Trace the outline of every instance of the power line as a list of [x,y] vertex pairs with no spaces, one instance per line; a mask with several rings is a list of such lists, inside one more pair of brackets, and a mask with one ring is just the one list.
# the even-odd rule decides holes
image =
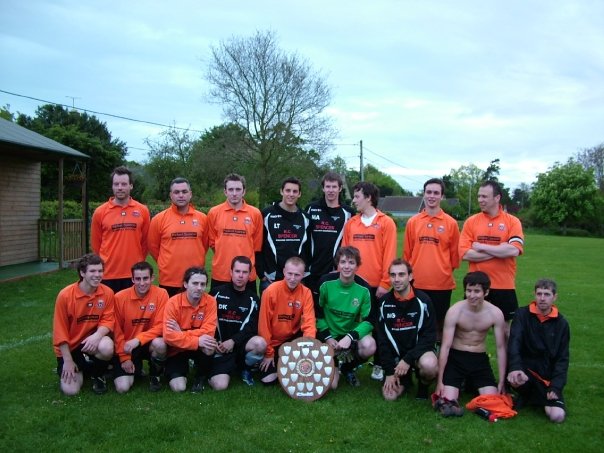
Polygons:
[[[205,131],[198,130],[187,128],[179,127],[172,125],[167,125],[155,122],[137,119],[120,115],[95,111],[93,110],[71,106],[64,104],[50,101],[34,97],[11,92],[1,89],[0,92],[18,97],[24,98],[41,102],[48,104],[51,104],[64,107],[69,109],[73,109],[87,113],[91,113],[97,115],[101,115],[124,120],[140,123],[167,128],[193,132],[204,133]],[[70,95],[66,97],[72,98]]]

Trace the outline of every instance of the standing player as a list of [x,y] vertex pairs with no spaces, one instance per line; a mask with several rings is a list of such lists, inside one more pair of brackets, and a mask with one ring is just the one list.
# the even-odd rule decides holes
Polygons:
[[404,258],[413,268],[413,287],[427,294],[431,300],[435,310],[437,325],[437,337],[440,341],[445,314],[450,305],[452,291],[455,287],[453,272],[459,265],[460,261],[458,247],[460,233],[457,221],[447,214],[441,209],[440,204],[444,197],[445,186],[442,180],[434,178],[424,182],[424,210],[409,219],[407,223],[404,235]]
[[[456,303],[448,311],[445,318],[442,341],[439,357],[439,371],[437,388],[435,392],[439,397],[434,406],[444,416],[462,416],[463,411],[458,402],[459,393],[463,382],[478,389],[479,395],[504,393],[506,361],[505,321],[500,309],[485,300],[489,293],[490,281],[488,275],[483,272],[469,272],[464,278],[463,282],[466,299]],[[496,345],[498,368],[498,381],[496,381],[486,351],[486,335],[493,327]]]
[[[489,293],[488,300],[503,311],[505,321],[510,321],[513,317],[518,305],[515,289],[516,257],[523,253],[524,237],[520,220],[504,211],[500,205],[502,193],[500,185],[494,181],[487,181],[482,183],[478,191],[478,200],[481,212],[468,218],[464,224],[461,234],[459,245],[460,254],[464,260],[469,261],[469,272],[484,271],[490,278],[492,287]],[[506,329],[506,336],[509,335],[509,324]]]
[[257,335],[258,325],[259,300],[255,290],[250,290],[247,286],[252,268],[251,259],[245,256],[237,256],[232,259],[231,266],[231,282],[225,285],[212,288],[211,293],[217,301],[217,312],[218,322],[216,332],[217,347],[212,362],[209,383],[214,390],[223,390],[228,387],[231,375],[239,367],[244,382],[248,385],[254,385],[251,368],[263,359],[266,348],[266,342],[262,337]]
[[301,182],[296,178],[291,177],[283,180],[280,191],[282,200],[262,210],[264,228],[262,254],[257,261],[258,275],[261,280],[260,286],[261,292],[272,282],[283,279],[283,270],[285,262],[292,256],[298,256],[305,260],[308,252],[309,230],[310,221],[304,212],[298,207],[297,203],[301,195]]
[[212,272],[211,285],[212,289],[231,282],[230,269],[232,259],[236,256],[248,256],[252,261],[252,268],[249,277],[248,288],[255,292],[256,288],[255,254],[261,252],[263,231],[261,212],[255,207],[247,204],[244,198],[246,191],[245,177],[233,173],[226,176],[224,182],[224,193],[226,197],[226,201],[210,209],[208,213],[209,237],[209,245],[214,251],[212,262]]
[[320,278],[334,269],[334,257],[342,241],[344,225],[351,217],[353,213],[349,206],[340,204],[340,196],[343,186],[343,180],[339,174],[332,172],[327,172],[322,179],[322,188],[324,195],[321,199],[308,205],[305,211],[310,220],[311,241],[310,252],[310,259],[308,267],[309,275],[304,279],[304,283],[314,294],[318,294]]
[[153,285],[153,268],[147,261],[141,261],[133,265],[131,270],[133,287],[118,292],[115,296],[115,327],[114,332],[116,353],[113,360],[114,383],[117,393],[126,393],[133,386],[135,374],[141,374],[144,360],[149,360],[150,390],[154,392],[161,389],[160,377],[163,371],[167,352],[167,346],[162,338],[164,310],[168,297],[166,290]]
[[181,291],[182,279],[185,270],[192,266],[204,267],[208,245],[208,233],[207,218],[205,214],[195,209],[191,202],[192,194],[189,182],[184,178],[175,178],[170,185],[171,207],[159,213],[152,219],[149,230],[148,245],[149,251],[158,264],[160,287],[165,288],[171,297]]
[[382,390],[383,397],[387,400],[394,401],[411,385],[411,373],[414,368],[418,375],[417,399],[424,399],[428,398],[428,384],[437,378],[438,370],[438,362],[435,352],[436,330],[435,315],[429,298],[419,290],[415,291],[410,283],[413,277],[411,265],[402,259],[395,259],[391,264],[389,272],[392,290],[380,299],[377,335],[386,377]]
[[104,376],[113,355],[114,345],[109,335],[114,327],[114,295],[112,290],[101,283],[104,263],[98,255],[87,254],[80,259],[77,266],[79,282],[69,285],[60,291],[56,300],[53,322],[53,341],[54,351],[57,358],[57,372],[60,377],[60,388],[65,395],[70,396],[78,394],[82,386],[85,374],[92,377],[93,391],[97,394],[105,393],[107,388]]
[[277,371],[276,366],[278,358],[278,350],[280,345],[301,336],[316,338],[316,322],[311,291],[300,283],[304,275],[305,263],[300,257],[291,257],[285,263],[283,271],[284,279],[271,285],[263,292],[262,297],[259,318],[258,331],[267,343],[267,348],[263,359],[259,366],[262,374],[261,381],[265,384],[273,384],[277,379]]
[[91,224],[91,249],[104,260],[105,264],[103,283],[110,287],[115,292],[130,287],[132,283],[130,269],[134,263],[145,260],[147,253],[147,238],[150,221],[150,215],[147,207],[131,198],[130,193],[133,188],[132,173],[128,168],[121,166],[114,169],[111,175],[113,197],[96,209],[93,214]]
[[519,394],[522,402],[535,403],[544,407],[545,412],[551,421],[558,423],[564,422],[566,412],[563,391],[567,381],[569,358],[570,329],[567,321],[554,304],[557,298],[557,285],[553,280],[541,279],[535,283],[535,300],[528,305],[517,310],[512,323],[508,346],[509,370],[507,380]]
[[[347,382],[354,387],[361,386],[354,371],[357,366],[364,362],[375,353],[376,347],[375,339],[370,335],[373,327],[369,319],[371,308],[371,298],[369,288],[355,282],[356,271],[361,262],[360,253],[355,247],[346,246],[338,249],[334,259],[338,272],[329,273],[321,280],[319,302],[315,310],[317,321],[317,338],[322,341],[332,346],[338,357],[340,372],[345,375]],[[337,388],[340,374],[335,374],[332,388]]]
[[[396,225],[392,219],[377,209],[379,197],[379,188],[373,184],[368,182],[359,182],[354,187],[353,203],[359,213],[347,222],[344,228],[344,236],[342,244],[346,246],[351,245],[359,249],[363,263],[358,270],[358,274],[369,283],[372,289],[372,309],[377,310],[377,300],[387,293],[390,285],[388,272],[390,264],[396,257],[397,247],[397,236]],[[371,377],[376,380],[384,380],[384,375],[380,360],[378,347],[374,359],[374,367]]]
[[197,373],[190,391],[197,394],[203,390],[203,380],[209,371],[210,362],[217,346],[214,336],[217,323],[217,314],[216,299],[205,292],[208,280],[207,273],[204,268],[192,266],[186,270],[182,279],[185,291],[177,294],[169,299],[165,309],[163,335],[164,340],[169,346],[165,372],[170,388],[175,392],[182,392],[186,390],[190,359],[194,361],[197,369]]

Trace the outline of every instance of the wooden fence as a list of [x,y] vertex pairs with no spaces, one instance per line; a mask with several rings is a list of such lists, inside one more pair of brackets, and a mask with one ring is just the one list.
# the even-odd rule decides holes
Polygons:
[[[87,249],[85,242],[85,225],[83,220],[75,219],[65,219],[63,222],[63,261],[68,262],[75,261],[85,254]],[[49,220],[39,219],[39,257],[41,261],[60,261],[59,236],[59,222],[56,220]]]

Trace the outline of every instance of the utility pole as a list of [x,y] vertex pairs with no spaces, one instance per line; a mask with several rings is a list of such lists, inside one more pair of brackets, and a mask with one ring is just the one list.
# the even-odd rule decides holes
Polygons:
[[360,181],[364,181],[364,172],[363,153],[363,142],[364,141],[360,140]]
[[72,109],[75,110],[75,99],[81,99],[80,97],[70,96],[66,96],[64,97],[72,99]]

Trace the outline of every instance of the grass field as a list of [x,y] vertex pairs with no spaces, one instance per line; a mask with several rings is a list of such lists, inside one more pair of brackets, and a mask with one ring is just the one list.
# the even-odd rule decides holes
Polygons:
[[[0,447],[5,452],[28,451],[217,451],[342,452],[367,451],[528,452],[563,451],[600,452],[604,438],[604,426],[599,413],[604,406],[604,346],[602,340],[604,325],[604,275],[601,258],[604,253],[604,240],[527,234],[525,253],[519,260],[517,286],[522,306],[531,300],[532,286],[536,278],[548,276],[557,280],[560,294],[558,305],[571,324],[571,358],[569,382],[565,390],[568,412],[567,421],[560,426],[548,422],[540,409],[525,409],[516,418],[491,424],[470,413],[458,419],[444,419],[435,413],[427,402],[417,402],[412,394],[392,404],[382,401],[379,384],[370,380],[367,366],[360,371],[361,388],[351,389],[343,382],[341,388],[312,403],[291,400],[277,387],[246,387],[235,379],[228,391],[220,393],[207,390],[200,394],[174,394],[165,390],[156,394],[148,393],[146,382],[138,385],[127,395],[119,395],[112,390],[104,396],[93,395],[88,384],[79,396],[67,399],[59,392],[51,341],[52,315],[55,297],[59,289],[75,280],[75,271],[71,270],[0,284]],[[467,269],[464,265],[456,274],[458,282]],[[456,301],[462,295],[459,287],[454,294]],[[471,397],[464,394],[464,403]]]

